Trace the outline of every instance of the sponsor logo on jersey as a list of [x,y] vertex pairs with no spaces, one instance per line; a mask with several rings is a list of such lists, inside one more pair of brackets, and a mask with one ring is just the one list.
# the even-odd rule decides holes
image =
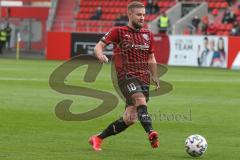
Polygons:
[[142,34],[143,38],[148,41],[149,39],[149,38],[148,34]]

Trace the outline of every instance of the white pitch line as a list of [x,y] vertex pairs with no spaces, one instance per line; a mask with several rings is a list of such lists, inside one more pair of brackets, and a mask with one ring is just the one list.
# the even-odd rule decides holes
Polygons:
[[21,78],[7,77],[0,77],[0,81],[48,81],[48,79],[44,79],[30,78]]

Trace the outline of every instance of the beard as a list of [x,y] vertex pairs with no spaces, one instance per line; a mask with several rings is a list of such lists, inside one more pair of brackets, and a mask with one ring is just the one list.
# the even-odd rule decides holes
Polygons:
[[144,27],[136,22],[132,21],[132,23],[133,27],[137,29],[142,29],[140,28]]

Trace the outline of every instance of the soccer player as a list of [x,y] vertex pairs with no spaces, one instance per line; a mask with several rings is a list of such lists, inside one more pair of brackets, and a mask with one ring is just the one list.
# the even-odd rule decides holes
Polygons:
[[92,146],[93,150],[100,151],[102,142],[102,140],[110,136],[115,135],[123,131],[138,120],[139,120],[144,129],[148,135],[148,138],[153,149],[159,147],[158,134],[157,132],[153,130],[151,117],[149,115],[147,109],[147,104],[149,97],[149,93],[150,77],[156,85],[156,89],[159,89],[159,80],[157,76],[157,68],[156,61],[154,56],[153,37],[152,33],[148,30],[143,28],[144,24],[145,8],[144,4],[140,2],[134,1],[128,4],[128,15],[129,21],[127,26],[117,27],[112,28],[97,44],[94,49],[95,55],[102,64],[108,62],[108,58],[103,53],[104,48],[110,43],[114,44],[114,50],[113,59],[115,66],[119,87],[126,100],[126,104],[125,111],[122,117],[112,123],[104,130],[100,134],[89,137],[89,142]]

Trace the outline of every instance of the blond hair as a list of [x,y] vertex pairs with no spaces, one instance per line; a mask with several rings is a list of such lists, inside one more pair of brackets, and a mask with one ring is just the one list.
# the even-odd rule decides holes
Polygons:
[[137,1],[133,1],[129,3],[127,8],[128,10],[129,11],[130,11],[135,8],[145,8],[145,5],[141,2]]

